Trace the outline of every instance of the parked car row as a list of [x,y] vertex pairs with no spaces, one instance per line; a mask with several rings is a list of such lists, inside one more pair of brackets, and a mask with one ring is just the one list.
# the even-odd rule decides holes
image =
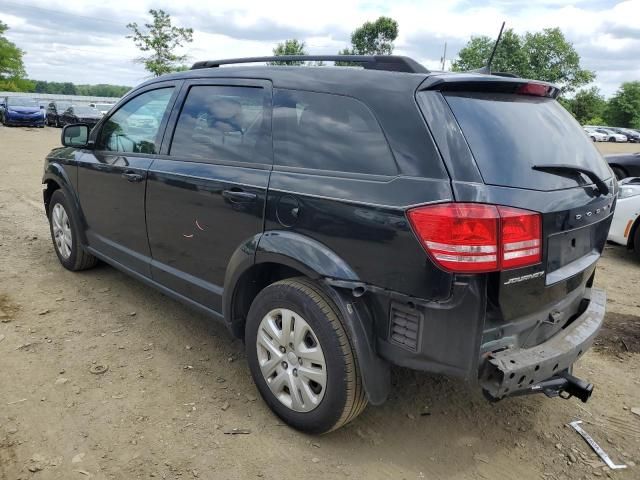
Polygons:
[[88,105],[76,104],[66,101],[56,101],[48,102],[25,97],[5,97],[0,99],[0,121],[7,126],[33,126],[43,128],[45,125],[59,127],[74,123],[86,123],[92,128],[113,105],[106,103],[92,103]]
[[84,123],[92,127],[102,118],[103,113],[91,105],[75,105],[65,102],[51,102],[47,108],[46,121],[48,126],[62,127],[69,124],[78,123]]
[[612,127],[592,126],[583,126],[584,130],[591,140],[595,142],[605,141],[608,142],[621,142],[640,143],[640,130],[637,130],[625,128]]

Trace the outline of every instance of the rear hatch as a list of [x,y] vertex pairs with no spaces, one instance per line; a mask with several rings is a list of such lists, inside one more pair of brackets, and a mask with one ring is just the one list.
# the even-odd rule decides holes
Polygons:
[[[418,101],[450,172],[456,201],[504,205],[540,213],[542,228],[542,254],[540,262],[520,268],[504,269],[488,274],[488,306],[483,350],[493,350],[508,346],[532,346],[540,343],[565,326],[585,308],[584,293],[592,278],[596,263],[604,247],[615,202],[615,186],[609,167],[575,120],[553,97],[558,93],[553,86],[516,79],[483,76],[481,81],[468,75],[457,80],[453,75],[442,81],[435,79],[425,81],[428,91],[418,92]],[[440,122],[435,121],[432,110],[438,110]]]

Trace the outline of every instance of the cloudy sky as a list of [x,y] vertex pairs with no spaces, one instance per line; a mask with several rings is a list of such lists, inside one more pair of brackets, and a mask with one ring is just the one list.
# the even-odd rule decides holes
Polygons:
[[598,85],[606,95],[612,95],[622,81],[640,80],[640,0],[529,0],[386,0],[324,0],[317,2],[298,0],[236,0],[232,1],[203,0],[108,0],[0,0],[0,20],[10,25],[7,37],[27,53],[24,58],[29,78],[80,83],[112,83],[132,86],[147,78],[146,72],[132,60],[140,55],[127,35],[126,24],[133,21],[144,24],[149,8],[161,8],[170,13],[176,25],[193,27],[195,40],[183,50],[192,61],[230,57],[268,55],[278,41],[295,37],[306,42],[309,53],[333,54],[348,45],[350,32],[365,21],[387,14],[399,22],[400,30],[395,53],[410,55],[430,68],[438,68],[444,42],[448,43],[448,56],[453,57],[472,35],[496,35],[502,20],[519,33],[558,26],[575,46],[585,67],[596,71]]

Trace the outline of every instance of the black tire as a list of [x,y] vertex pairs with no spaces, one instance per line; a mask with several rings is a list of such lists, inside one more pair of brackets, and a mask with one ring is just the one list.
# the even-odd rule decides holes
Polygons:
[[58,117],[56,117],[55,122],[55,127],[57,128],[61,128],[61,125]]
[[624,170],[619,167],[614,167],[616,166],[612,167],[611,168],[617,180],[621,180],[627,177],[627,175]]
[[[337,429],[354,419],[363,411],[367,404],[356,355],[338,309],[333,302],[318,285],[303,276],[277,282],[267,287],[260,292],[252,303],[246,323],[245,338],[248,361],[252,375],[262,397],[275,414],[291,427],[308,433],[321,434]],[[323,398],[313,410],[306,412],[295,411],[283,403],[274,395],[261,372],[256,344],[258,332],[262,319],[271,311],[280,308],[286,308],[302,316],[311,328],[324,353],[327,379]]]
[[610,137],[608,140],[608,142],[613,143],[617,142],[616,141],[614,137]]
[[591,138],[592,142],[596,142],[596,138],[593,136],[589,137]]
[[[67,269],[71,271],[79,271],[88,269],[93,267],[97,264],[98,259],[84,250],[80,242],[80,232],[78,215],[65,193],[62,189],[58,189],[53,193],[49,203],[49,219],[51,236],[56,254],[61,264]],[[54,231],[53,213],[55,208],[58,203],[64,210],[68,218],[68,227],[70,228],[72,243],[70,250],[70,254],[66,258],[61,252],[56,241]]]
[[[633,241],[633,249],[637,260],[640,261],[640,224],[635,226],[635,231]],[[636,220],[636,223],[640,222],[640,220]]]

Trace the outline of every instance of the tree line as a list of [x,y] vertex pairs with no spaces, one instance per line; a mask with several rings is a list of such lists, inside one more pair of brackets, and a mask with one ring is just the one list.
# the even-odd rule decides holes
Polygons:
[[[596,87],[585,88],[595,80],[596,73],[582,67],[578,53],[559,28],[546,28],[539,32],[529,32],[519,35],[510,28],[505,31],[496,51],[492,66],[492,71],[513,73],[521,77],[551,82],[559,86],[561,90],[560,103],[582,124],[608,124],[612,126],[640,128],[640,81],[625,82],[611,98],[606,100]],[[173,26],[169,13],[162,10],[150,9],[151,21],[141,26],[131,22],[127,26],[130,32],[128,36],[143,55],[134,61],[143,64],[146,70],[155,76],[186,69],[187,56],[176,53],[177,49],[193,41],[193,29]],[[104,96],[122,96],[130,87],[111,85],[75,85],[69,82],[45,82],[26,79],[21,50],[3,36],[8,27],[0,21],[0,90]],[[398,21],[381,15],[376,21],[368,21],[353,31],[350,37],[350,45],[339,51],[337,55],[392,55],[399,30]],[[486,36],[473,36],[458,54],[451,67],[453,71],[467,71],[485,67],[496,40]],[[305,42],[294,38],[278,43],[273,49],[273,55],[308,55]],[[275,64],[301,65],[308,62],[271,62]],[[354,65],[345,61],[335,65]],[[321,61],[313,64],[321,67]]]

